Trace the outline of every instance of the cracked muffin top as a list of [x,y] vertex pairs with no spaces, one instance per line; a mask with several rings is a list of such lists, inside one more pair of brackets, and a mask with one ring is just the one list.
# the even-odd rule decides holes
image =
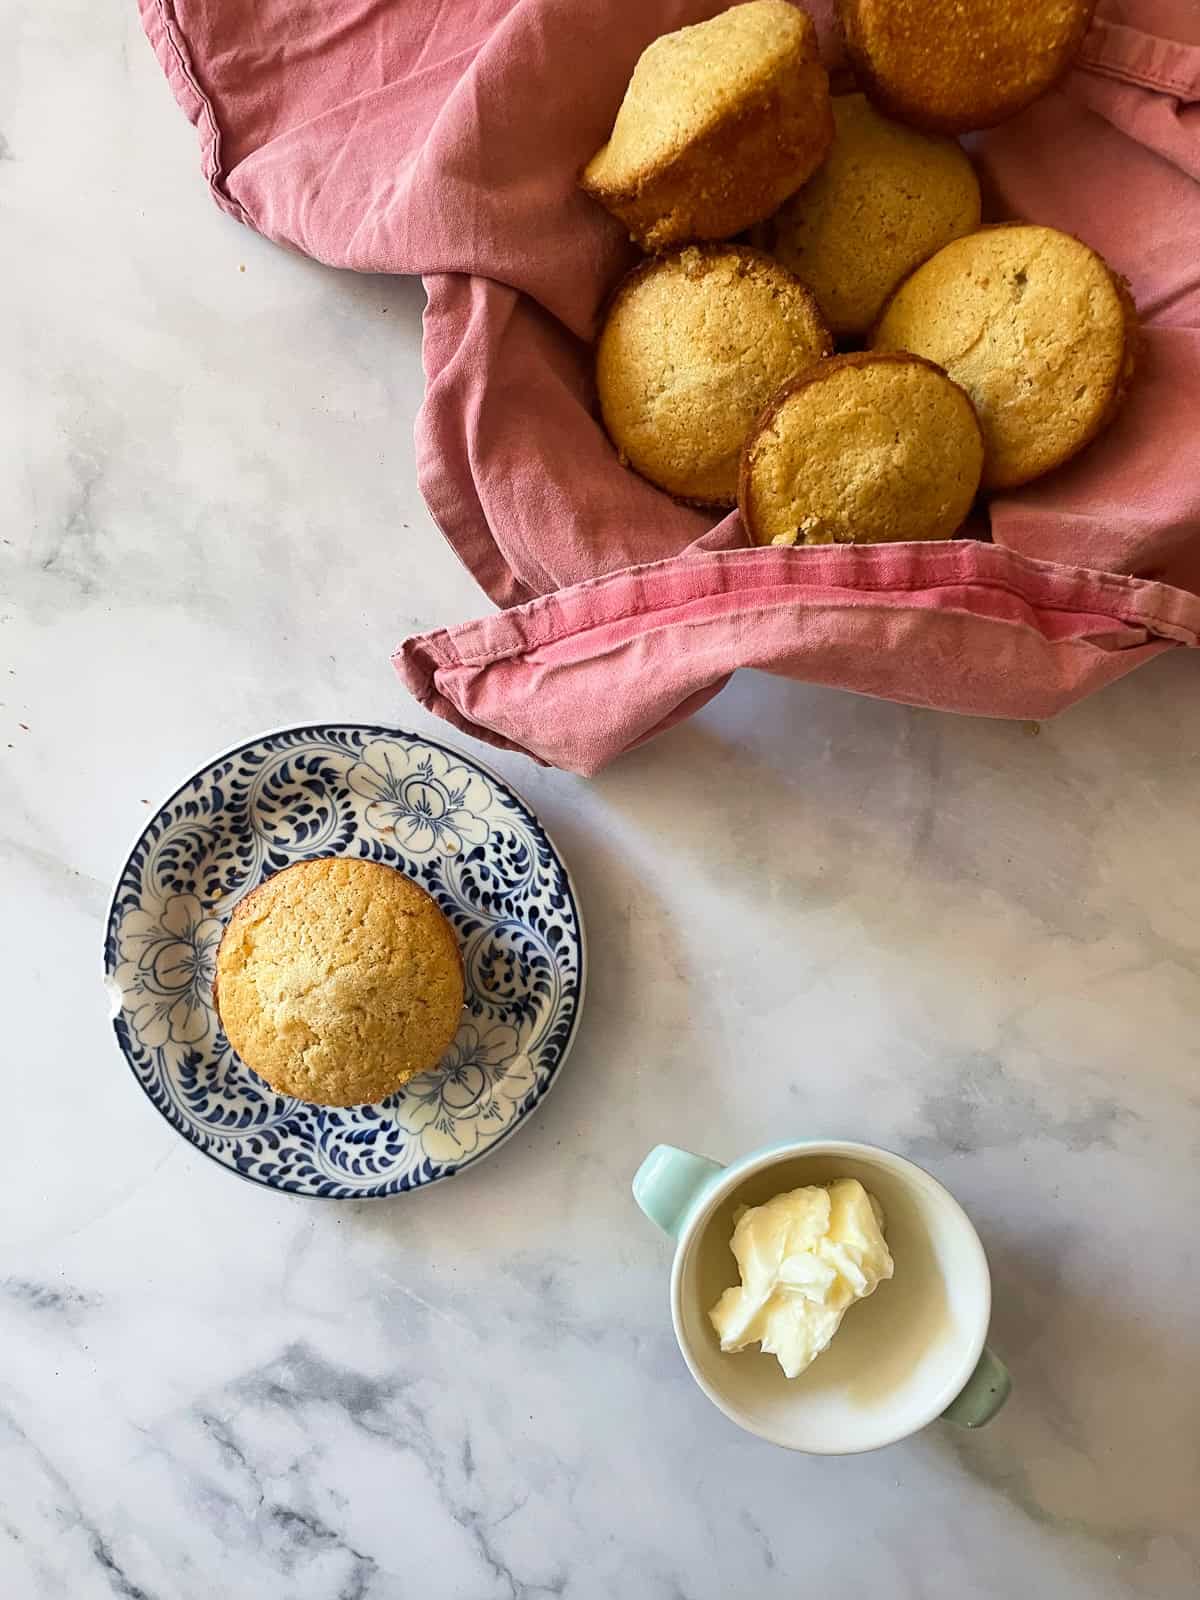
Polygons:
[[952,239],[979,228],[980,189],[968,156],[955,140],[921,133],[880,115],[861,94],[850,94],[833,99],[836,133],[829,156],[817,173],[753,233],[753,239],[809,286],[835,336],[861,336],[872,327],[889,295],[908,273]]
[[844,544],[951,538],[969,513],[979,483],[983,454],[982,436],[969,398],[939,368],[913,355],[858,353],[831,358],[784,388],[763,413],[745,445],[738,499],[743,523],[752,541],[761,545]]
[[763,252],[739,246],[690,247],[639,266],[617,287],[597,349],[596,382],[605,426],[623,461],[676,498],[703,505],[731,506],[736,502],[739,458],[744,439],[759,412],[779,386],[832,352],[832,341],[812,294],[796,277]]
[[1014,488],[1062,464],[1087,445],[1115,415],[1132,377],[1137,341],[1136,311],[1124,285],[1096,252],[1068,234],[1043,226],[1002,223],[953,241],[912,273],[886,305],[872,340],[874,349],[910,351],[938,364],[968,393],[979,417],[985,442],[984,488]]
[[265,881],[236,905],[219,947],[214,995],[226,1037],[243,1062],[278,1092],[323,1105],[346,1106],[377,1102],[441,1060],[456,1034],[464,999],[462,966],[455,934],[426,891],[389,866],[357,859],[321,858],[296,863]]
[[838,0],[838,9],[848,55],[860,84],[883,111],[913,125],[933,131],[956,133],[992,126],[1024,108],[1049,88],[1069,67],[1089,26],[1095,0]]

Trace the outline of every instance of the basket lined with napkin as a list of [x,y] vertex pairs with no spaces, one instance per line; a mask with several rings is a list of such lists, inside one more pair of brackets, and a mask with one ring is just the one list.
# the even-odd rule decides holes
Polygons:
[[[476,737],[585,774],[693,712],[743,666],[943,710],[1016,718],[1046,718],[1166,650],[1200,644],[1200,12],[1187,0],[1101,0],[1074,69],[1030,109],[971,140],[989,215],[1045,223],[1078,235],[1129,280],[1144,329],[1138,370],[1121,415],[1098,443],[1049,477],[990,501],[990,540],[783,549],[749,548],[736,512],[719,519],[678,504],[621,466],[596,415],[591,349],[607,294],[635,256],[621,226],[577,189],[577,170],[604,140],[635,62],[651,39],[723,9],[697,0],[493,0],[467,7],[426,0],[334,0],[322,7],[285,0],[141,0],[144,26],[182,106],[199,130],[205,173],[219,205],[269,238],[335,266],[423,276],[428,297],[423,348],[428,390],[415,433],[419,482],[436,522],[499,611],[404,643],[394,658],[403,681],[425,706]],[[836,66],[839,47],[827,4],[812,4],[827,62]]]

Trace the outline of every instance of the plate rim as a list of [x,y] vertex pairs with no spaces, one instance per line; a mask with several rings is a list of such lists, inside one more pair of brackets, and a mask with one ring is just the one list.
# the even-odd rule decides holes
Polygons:
[[[543,833],[563,871],[578,929],[579,951],[578,996],[571,1027],[553,1074],[538,1099],[483,1151],[440,1175],[405,1190],[356,1194],[314,1193],[285,1188],[228,1164],[173,1123],[165,1110],[155,1102],[122,1046],[116,1025],[121,1009],[109,1013],[109,1032],[114,1046],[144,1099],[177,1137],[218,1168],[255,1187],[291,1201],[350,1203],[400,1200],[459,1177],[485,1161],[538,1113],[557,1083],[574,1049],[587,998],[589,975],[589,942],[580,899],[571,867],[550,830],[522,792],[487,762],[440,739],[400,726],[356,720],[331,718],[276,726],[238,740],[211,755],[150,809],[150,822],[176,800],[184,790],[212,766],[259,743],[282,735],[314,732],[322,728],[343,728],[385,737],[399,736],[429,745],[455,760],[466,760],[519,803]],[[108,945],[121,882],[149,824],[140,827],[122,856],[114,877],[101,932],[101,959],[104,987],[108,991]]]

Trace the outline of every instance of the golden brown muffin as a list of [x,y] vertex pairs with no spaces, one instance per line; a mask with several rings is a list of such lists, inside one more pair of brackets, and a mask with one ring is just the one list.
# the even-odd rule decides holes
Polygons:
[[970,399],[937,366],[911,355],[855,353],[832,358],[783,388],[760,416],[743,449],[739,489],[741,519],[754,544],[839,544],[951,538],[968,514],[979,484],[983,455],[982,435]]
[[736,501],[739,456],[744,436],[774,390],[832,351],[832,341],[810,292],[780,264],[759,251],[740,246],[693,247],[641,264],[617,288],[597,348],[596,376],[604,423],[623,461],[670,494],[698,505],[732,506]]
[[1069,66],[1090,23],[1094,0],[837,0],[849,60],[868,95],[885,113],[924,129],[952,134],[992,126],[1024,108],[1049,88]]
[[829,156],[816,174],[756,231],[754,239],[808,285],[835,336],[859,336],[871,328],[888,296],[908,273],[946,243],[980,226],[980,189],[968,157],[955,140],[923,134],[881,116],[860,93],[833,100],[836,134]]
[[815,28],[809,15],[783,0],[755,0],[655,40],[639,58],[608,141],[581,172],[581,187],[625,223],[633,238],[649,251],[664,250],[684,241],[727,238],[770,214],[816,167],[827,153],[833,130],[826,73],[818,58]]
[[1082,450],[1114,416],[1132,378],[1137,342],[1136,312],[1123,283],[1095,252],[1068,234],[1043,226],[1007,224],[989,227],[951,243],[915,271],[896,292],[883,313],[872,340],[875,349],[912,351],[937,363],[971,395],[985,438],[984,487],[1012,488],[1050,471]]
[[226,1037],[243,1062],[280,1093],[324,1105],[345,1106],[377,1102],[441,1060],[456,1034],[464,1001],[462,965],[454,932],[431,898],[414,883],[387,865],[349,858],[324,858],[299,862],[265,881],[236,905],[219,947],[214,992]]

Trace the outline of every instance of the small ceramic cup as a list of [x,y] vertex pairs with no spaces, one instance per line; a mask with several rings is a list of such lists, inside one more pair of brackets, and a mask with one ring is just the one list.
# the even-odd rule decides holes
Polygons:
[[[878,1448],[908,1437],[940,1416],[970,1428],[984,1424],[1003,1406],[1012,1385],[1005,1366],[985,1347],[991,1304],[990,1274],[981,1242],[963,1209],[945,1188],[916,1164],[880,1148],[852,1142],[805,1141],[766,1148],[727,1166],[670,1146],[659,1145],[645,1158],[632,1185],[640,1209],[676,1241],[670,1288],[672,1318],[679,1347],[698,1385],[739,1426],[779,1446],[815,1454],[850,1454]],[[740,1281],[730,1246],[736,1207],[763,1203],[781,1192],[844,1177],[856,1177],[881,1203],[896,1273],[869,1297],[851,1306],[829,1348],[798,1379],[786,1379],[776,1359],[755,1348],[724,1354],[707,1315],[724,1290]]]

